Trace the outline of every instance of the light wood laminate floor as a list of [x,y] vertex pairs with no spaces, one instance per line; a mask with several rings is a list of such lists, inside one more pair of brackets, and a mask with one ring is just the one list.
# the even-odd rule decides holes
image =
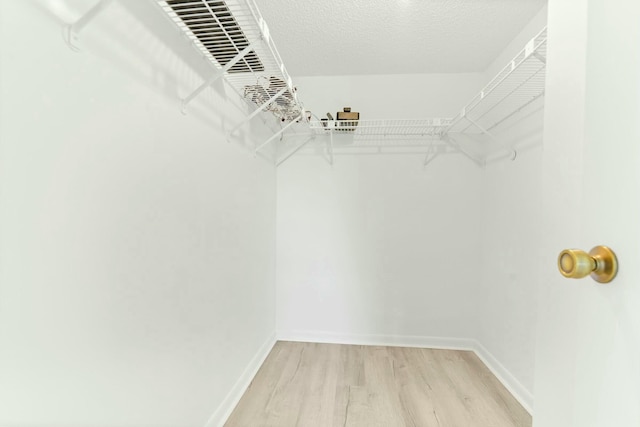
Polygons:
[[289,427],[330,427],[334,426],[391,427],[399,426],[434,427],[531,427],[531,417],[477,357],[474,352],[408,348],[285,342],[277,342],[261,368],[225,425],[229,427],[257,427],[266,426]]

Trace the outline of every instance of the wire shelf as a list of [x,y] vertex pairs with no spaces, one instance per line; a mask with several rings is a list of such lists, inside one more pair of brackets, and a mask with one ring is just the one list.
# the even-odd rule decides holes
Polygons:
[[[436,146],[456,144],[454,134],[466,134],[478,141],[478,135],[485,135],[495,140],[492,130],[544,95],[547,45],[547,31],[545,27],[465,106],[457,116],[452,119],[394,120],[378,120],[342,121],[322,120],[311,121],[309,125],[313,133],[333,136],[344,134],[353,136],[348,143],[354,147],[389,147],[426,146],[433,147],[434,142],[441,141]],[[483,161],[474,155],[467,153],[466,155],[480,165]],[[462,147],[455,145],[459,152],[463,152]],[[505,146],[509,151],[514,149]]]
[[377,141],[376,145],[397,145],[397,141],[414,141],[414,145],[419,145],[425,141],[440,139],[453,120],[446,118],[432,118],[417,120],[398,119],[390,120],[362,120],[354,121],[332,120],[313,120],[308,123],[313,133],[321,135],[330,133],[352,135],[355,141]]
[[446,133],[485,133],[489,132],[530,104],[544,95],[547,45],[547,30],[545,28],[537,35],[516,55],[514,59],[501,70],[461,111],[453,120]]
[[[270,36],[268,27],[253,0],[153,0],[190,40],[193,45],[213,66],[216,72],[182,101],[183,111],[186,105],[219,78],[224,77],[232,88],[253,107],[253,111],[227,133],[227,138],[262,111],[270,111],[282,122],[289,121],[266,140],[254,148],[256,154],[279,137],[283,139],[287,131],[294,130],[296,124],[303,122],[310,138],[295,148],[285,159],[293,155],[318,135],[326,135],[330,157],[333,163],[333,143],[338,137],[344,145],[355,147],[391,148],[427,148],[426,164],[442,152],[460,152],[479,165],[485,162],[462,147],[454,135],[465,134],[477,142],[477,135],[484,135],[516,155],[514,148],[494,135],[492,130],[544,96],[546,75],[547,29],[543,29],[453,118],[430,118],[419,120],[311,120],[312,114],[305,110],[298,100],[295,87]],[[72,49],[77,50],[76,42],[80,31],[114,0],[100,0],[97,4],[75,23],[64,28],[65,39]]]
[[[456,144],[455,134],[467,134],[474,139],[478,134],[497,140],[491,131],[544,95],[547,46],[547,29],[543,29],[453,118],[432,118],[408,120],[310,120],[311,114],[305,111],[298,100],[295,87],[269,34],[269,30],[253,0],[156,0],[160,6],[218,71],[218,75],[205,82],[183,101],[183,107],[221,75],[255,109],[245,120],[228,132],[228,136],[261,111],[271,111],[281,122],[290,122],[256,148],[256,153],[287,132],[298,122],[304,121],[313,136],[328,135],[331,144],[338,141],[354,147],[430,147]],[[479,164],[479,158],[466,154]],[[455,146],[459,151],[463,151],[459,144]],[[498,140],[506,149],[513,150]]]
[[[270,111],[283,122],[297,119],[303,112],[290,76],[287,71],[273,41],[270,37],[268,27],[253,0],[156,0],[170,18],[186,35],[201,54],[208,59],[233,88],[240,95],[257,109]],[[185,105],[205,87],[211,85],[209,80],[183,101]],[[214,75],[211,80],[220,77]]]

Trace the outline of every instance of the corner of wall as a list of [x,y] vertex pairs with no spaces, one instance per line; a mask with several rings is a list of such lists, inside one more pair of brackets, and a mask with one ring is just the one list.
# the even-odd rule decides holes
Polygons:
[[475,341],[473,344],[473,351],[487,367],[523,407],[529,414],[533,415],[534,399],[534,395],[490,352],[479,342]]
[[276,334],[274,333],[268,338],[256,353],[230,391],[219,406],[214,411],[207,421],[204,427],[222,427],[237,405],[248,387],[271,351],[276,342]]

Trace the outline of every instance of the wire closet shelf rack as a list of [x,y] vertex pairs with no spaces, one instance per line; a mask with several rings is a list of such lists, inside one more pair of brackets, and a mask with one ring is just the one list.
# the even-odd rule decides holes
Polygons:
[[[458,135],[465,135],[478,142],[482,141],[481,134],[511,150],[494,134],[494,130],[525,108],[544,96],[547,47],[547,30],[545,26],[454,118],[429,118],[418,120],[311,120],[312,114],[304,109],[297,96],[296,90],[270,35],[268,27],[253,0],[153,0],[191,41],[193,45],[213,66],[212,75],[182,100],[183,113],[189,103],[218,79],[223,78],[254,110],[227,132],[229,137],[261,112],[270,112],[282,123],[280,129],[255,148],[256,153],[279,137],[283,138],[296,123],[301,123],[308,131],[310,137],[327,136],[327,148],[331,150],[334,135],[350,135],[350,147],[360,148],[375,147],[380,153],[384,147],[422,147],[428,154],[425,164],[439,153],[455,151],[462,153],[478,164],[484,163],[464,150],[456,140]],[[65,27],[63,33],[70,48],[78,51],[77,43],[80,32],[114,0],[99,0],[88,12],[74,23]],[[309,141],[305,142],[286,157],[293,154]]]
[[547,44],[547,31],[546,26],[503,68],[496,75],[460,112],[453,120],[446,133],[488,134],[497,127],[529,105],[544,95],[545,87]]
[[209,79],[182,100],[184,110],[189,103],[216,80],[224,77],[231,87],[253,107],[254,111],[228,133],[233,133],[252,118],[262,111],[269,111],[283,122],[300,120],[303,116],[303,108],[298,99],[295,88],[273,41],[270,36],[269,29],[253,0],[155,0],[176,25],[182,30],[201,54],[213,64],[215,71]]
[[[318,135],[353,134],[353,146],[395,147],[408,145],[428,147],[439,146],[442,153],[444,147],[462,153],[478,164],[483,164],[482,160],[464,150],[457,141],[459,135],[465,135],[479,143],[482,135],[503,145],[494,134],[494,130],[528,106],[544,96],[547,44],[547,31],[545,27],[532,39],[526,45],[506,66],[461,109],[459,114],[452,118],[436,118],[417,120],[364,120],[349,122],[345,121],[313,120],[308,123],[312,133]],[[505,146],[512,152],[515,159],[515,150]]]
[[391,136],[396,140],[403,141],[411,145],[411,141],[418,141],[440,139],[452,122],[450,118],[432,118],[417,120],[386,119],[382,120],[359,120],[355,121],[341,120],[309,120],[309,126],[313,133],[319,135],[334,133],[352,135],[355,141],[359,141],[365,144],[379,145]]
[[331,151],[346,147],[334,146],[334,136],[350,136],[348,149],[375,148],[381,153],[383,148],[423,148],[429,153],[427,161],[439,153],[455,151],[462,153],[480,165],[483,161],[464,150],[456,139],[461,134],[479,142],[483,136],[499,143],[515,154],[515,150],[503,144],[493,133],[496,128],[544,95],[547,43],[547,29],[543,29],[475,96],[452,118],[429,118],[418,120],[312,120],[299,102],[290,77],[277,50],[270,37],[268,28],[253,0],[155,0],[201,52],[219,71],[183,100],[184,107],[216,79],[224,76],[237,93],[254,107],[254,111],[228,133],[230,135],[262,111],[270,111],[282,122],[290,122],[257,147],[256,152],[279,137],[287,136],[286,131],[297,122],[304,122],[314,140],[319,136],[327,137],[327,150]]

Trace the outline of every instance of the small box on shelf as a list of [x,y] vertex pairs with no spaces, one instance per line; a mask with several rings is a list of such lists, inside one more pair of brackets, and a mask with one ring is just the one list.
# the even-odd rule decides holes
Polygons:
[[337,112],[337,120],[341,122],[338,126],[344,128],[339,130],[346,131],[354,131],[356,126],[358,125],[359,116],[359,112],[352,112],[350,107],[345,107],[342,112]]

